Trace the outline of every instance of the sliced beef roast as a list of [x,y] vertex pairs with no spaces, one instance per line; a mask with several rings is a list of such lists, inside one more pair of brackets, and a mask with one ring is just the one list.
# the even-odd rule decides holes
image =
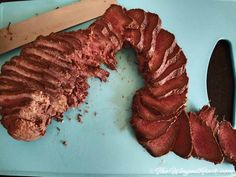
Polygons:
[[137,23],[126,14],[126,10],[120,6],[112,5],[98,21],[94,22],[87,30],[80,30],[73,32],[67,32],[53,33],[47,36],[41,36],[31,43],[24,46],[19,56],[14,57],[3,65],[1,69],[0,80],[1,84],[0,89],[0,102],[3,126],[7,128],[10,135],[19,140],[30,141],[34,140],[45,134],[46,128],[51,121],[52,117],[57,119],[61,119],[63,113],[71,107],[79,106],[85,99],[88,93],[87,90],[89,86],[87,83],[87,77],[97,77],[105,82],[110,73],[100,68],[101,63],[105,64],[111,69],[115,69],[116,65],[115,54],[122,46],[124,41],[123,35],[126,28],[137,29]]
[[225,121],[218,123],[214,108],[205,105],[198,114],[190,113],[190,118],[184,110],[187,98],[188,84],[188,78],[185,67],[187,60],[185,54],[177,43],[174,35],[161,27],[161,21],[158,15],[139,9],[127,10],[117,5],[111,5],[104,14],[86,29],[68,32],[53,33],[47,36],[40,36],[33,42],[24,46],[19,55],[14,57],[2,66],[0,77],[0,112],[2,116],[1,122],[11,136],[17,140],[30,141],[35,140],[45,134],[47,126],[51,123],[52,118],[61,120],[65,111],[72,107],[78,106],[86,100],[89,86],[86,80],[90,77],[96,77],[105,82],[109,76],[109,72],[99,67],[103,63],[110,69],[115,70],[117,63],[115,55],[124,44],[133,48],[137,55],[138,68],[145,81],[144,87],[136,91],[132,104],[132,118],[130,122],[135,131],[138,140],[153,156],[158,157],[172,151],[181,157],[188,158],[190,154],[198,158],[202,158],[215,163],[220,163],[223,159],[222,151],[229,162],[236,164],[236,154],[235,131],[229,123]]

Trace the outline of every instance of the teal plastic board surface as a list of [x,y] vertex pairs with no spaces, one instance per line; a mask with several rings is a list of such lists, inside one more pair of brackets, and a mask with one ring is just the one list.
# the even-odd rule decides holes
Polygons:
[[[187,160],[182,159],[172,153],[159,158],[154,158],[148,154],[142,146],[138,144],[128,123],[131,115],[130,106],[134,92],[143,85],[142,78],[139,76],[135,62],[135,55],[133,51],[129,49],[123,49],[117,54],[118,66],[117,71],[110,71],[110,76],[107,83],[102,83],[97,79],[89,79],[90,86],[89,93],[87,100],[88,104],[83,104],[80,108],[83,114],[82,119],[83,123],[78,123],[76,119],[79,109],[72,109],[65,113],[65,118],[63,123],[52,122],[47,131],[45,137],[30,143],[17,141],[11,138],[2,126],[0,128],[0,174],[23,175],[52,176],[60,175],[63,176],[73,175],[78,176],[118,176],[122,175],[141,176],[154,176],[158,174],[161,176],[180,176],[184,175],[195,176],[203,175],[206,176],[235,176],[234,167],[226,163],[215,165],[206,161],[191,158]],[[206,82],[207,70],[210,56],[218,40],[223,39],[229,40],[232,46],[233,55],[236,55],[236,1],[225,1],[201,0],[197,1],[189,0],[159,0],[155,1],[149,0],[138,1],[134,0],[129,1],[123,0],[117,2],[128,9],[135,8],[141,8],[145,10],[159,14],[163,23],[163,27],[175,34],[177,41],[182,48],[188,59],[187,68],[187,72],[190,79],[187,108],[190,109],[194,108],[198,109],[208,102]],[[6,3],[0,4],[0,28],[6,26],[10,22],[14,23],[44,12],[51,10],[58,6],[63,6],[76,1],[70,0],[37,0],[33,1]],[[14,55],[18,55],[20,50],[15,50],[0,56],[0,66]],[[91,23],[90,22],[74,27],[73,30],[81,28],[85,28]],[[66,140],[68,144],[66,147],[61,144],[60,140]],[[236,64],[234,56],[234,69]],[[57,127],[61,130],[58,134]],[[87,114],[85,110],[89,110]]]

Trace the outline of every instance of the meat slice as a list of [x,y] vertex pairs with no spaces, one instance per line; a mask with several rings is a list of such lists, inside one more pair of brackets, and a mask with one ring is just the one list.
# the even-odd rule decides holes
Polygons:
[[24,47],[21,52],[21,56],[27,55],[35,55],[42,58],[47,61],[52,62],[56,63],[55,64],[68,70],[70,70],[71,67],[73,67],[70,63],[70,62],[63,60],[63,56],[59,55],[59,53],[57,53],[51,49],[49,48],[42,48],[31,46],[27,47]]
[[168,56],[168,55],[174,48],[173,46],[175,38],[174,35],[163,29],[161,29],[157,36],[156,41],[155,51],[153,54],[153,56],[150,56],[150,59],[148,63],[148,68],[150,72],[154,72],[155,71],[160,67],[162,63],[165,59],[164,58]]
[[51,35],[53,35],[53,37],[59,40],[61,40],[67,43],[68,44],[69,44],[73,47],[69,47],[75,50],[80,50],[82,46],[79,40],[75,40],[77,39],[73,36],[65,34],[67,33],[59,32],[61,33],[55,33],[57,34],[52,33]]
[[21,103],[19,106],[10,107],[6,106],[8,107],[3,106],[1,110],[0,111],[0,112],[2,116],[2,117],[12,114],[18,114],[20,111],[21,107],[29,103],[31,100],[28,100],[28,102]]
[[130,44],[133,46],[137,45],[139,42],[141,38],[141,35],[139,30],[137,29],[133,30],[127,29],[125,34],[127,35],[125,37],[126,39],[129,43]]
[[190,123],[191,132],[192,140],[192,144],[197,158],[202,158],[211,162],[216,163],[214,164],[221,163],[223,160],[223,156],[219,145],[211,129],[204,123],[201,120],[195,113],[190,113],[190,119],[189,117]]
[[[109,30],[109,28],[103,20],[102,19],[89,26],[90,33],[89,40],[85,42],[87,42],[87,44],[91,45],[92,48],[89,48],[93,51],[98,53],[99,55],[100,53],[103,54],[104,53],[103,49],[107,47],[112,48],[114,48],[114,44],[112,43],[110,39],[111,35],[114,35],[114,33]],[[109,53],[107,50],[105,55],[108,55]],[[95,47],[101,47],[100,51],[99,48],[93,48]],[[98,40],[94,41],[95,37]],[[99,45],[98,46],[98,41],[101,44]],[[117,43],[116,45],[118,45]]]
[[[58,85],[59,83],[58,81],[52,80],[50,82],[46,80],[47,77],[42,73],[37,73],[34,71],[24,67],[22,67],[19,65],[14,64],[12,60],[11,63],[7,64],[6,63],[2,69],[2,72],[5,73],[14,73],[19,76],[22,77],[33,80],[34,81],[39,83],[45,80],[45,82],[41,84],[44,84],[42,85],[49,87],[47,88],[55,89],[55,85]],[[52,83],[54,81],[56,82]]]
[[88,40],[82,42],[86,43],[84,44],[82,49],[83,53],[83,55],[93,59],[93,60],[97,60],[101,62],[98,63],[99,66],[102,62],[103,63],[109,68],[114,70],[116,67],[117,62],[115,59],[115,52],[120,49],[123,43],[119,37],[112,31],[112,27],[107,24],[104,19],[100,19],[91,25],[90,24],[88,31],[90,31],[89,37]]
[[66,68],[58,65],[58,64],[53,61],[47,60],[39,56],[32,54],[25,54],[22,56],[18,56],[21,58],[25,58],[23,59],[28,60],[24,62],[32,63],[30,64],[37,66],[46,70],[46,69],[55,76],[59,76],[56,78],[61,78],[59,79],[66,77],[66,78],[71,76],[70,72],[76,73],[75,66],[73,68],[73,66],[69,69]]
[[236,130],[231,126],[230,122],[224,120],[220,122],[219,127],[217,134],[220,146],[223,152],[226,159],[226,160],[235,165],[236,165],[236,140],[235,142],[236,136]]
[[74,38],[80,43],[82,47],[80,51],[84,53],[88,52],[89,51],[84,51],[84,45],[86,45],[89,40],[89,34],[92,32],[89,30],[78,30],[76,31],[64,32],[60,33],[64,36],[66,36]]
[[10,106],[17,106],[21,104],[25,104],[24,103],[29,101],[30,99],[31,101],[31,92],[30,94],[29,90],[24,90],[26,91],[20,91],[23,93],[17,93],[17,91],[8,93],[1,91],[0,96],[0,105],[5,107]]
[[[8,84],[3,84],[5,85],[0,85],[0,91],[9,90],[17,90],[17,86],[12,85]],[[1,83],[2,83],[2,82],[1,81]]]
[[14,62],[11,64],[18,66],[16,67],[20,66],[24,68],[23,69],[27,70],[27,68],[31,72],[39,75],[40,74],[45,77],[46,77],[48,81],[50,80],[55,83],[52,84],[57,84],[54,82],[58,81],[56,82],[60,81],[59,82],[64,80],[64,77],[66,77],[66,75],[67,74],[63,73],[64,74],[56,72],[55,70],[48,67],[43,64],[41,63],[43,62],[36,61],[36,62],[31,60],[30,58],[26,57],[15,57],[14,59],[13,57],[11,61]]
[[50,48],[55,51],[55,50],[60,52],[67,53],[72,52],[73,49],[74,51],[74,48],[72,44],[67,42],[67,41],[60,39],[58,39],[54,37],[56,35],[52,34],[46,37],[40,36],[34,41],[34,45],[40,47],[46,47]]
[[30,88],[32,89],[43,90],[45,88],[43,84],[39,82],[20,75],[14,72],[10,71],[7,72],[9,73],[2,73],[0,77],[1,82],[2,80],[6,81],[10,81],[12,85],[17,84],[18,84],[18,88],[23,88],[25,86],[26,89]]
[[161,115],[160,112],[157,111],[151,108],[146,107],[141,101],[141,96],[140,92],[143,90],[141,90],[137,92],[136,93],[133,99],[132,108],[134,114],[137,113],[142,119],[150,121],[171,120],[170,119],[180,114],[178,113],[184,108],[182,107],[176,112],[172,114],[168,115]]
[[200,119],[204,122],[205,122],[206,125],[211,128],[215,136],[216,132],[217,134],[218,126],[219,126],[218,123],[217,118],[215,114],[215,108],[211,107],[207,105],[206,105],[199,111],[199,115],[198,113]]
[[168,128],[170,125],[174,120],[175,119],[165,120],[155,121],[151,121],[145,120],[139,117],[137,116],[139,115],[134,115],[131,120],[131,124],[135,130],[137,136],[147,139],[152,139],[157,138],[165,133]]
[[147,20],[146,24],[147,23],[144,30],[143,39],[143,48],[142,52],[144,53],[148,53],[152,46],[156,38],[156,36],[159,32],[161,28],[161,20],[157,14],[152,14],[154,13],[147,12],[146,15]]
[[[20,71],[23,72],[27,74],[27,73],[31,75],[31,78],[34,78],[38,80],[42,79],[43,80],[49,84],[56,85],[60,85],[60,80],[49,72],[48,71],[47,69],[43,68],[38,68],[37,65],[33,65],[28,63],[27,60],[21,57],[17,58],[13,58],[11,61],[10,65],[23,70],[24,71]],[[9,69],[10,67],[10,66],[8,67]],[[6,64],[5,67],[7,66]]]
[[118,35],[119,39],[122,39],[123,37],[124,32],[125,28],[136,29],[138,27],[136,22],[131,19],[127,14],[126,16],[126,10],[120,6],[113,4],[109,9],[108,8],[102,18],[106,21],[109,26],[110,24],[110,29],[116,34]]
[[77,70],[75,66],[70,68],[70,71],[74,73],[73,76],[72,75],[68,70],[50,62],[43,60],[39,57],[32,55],[27,55],[23,57],[21,61],[22,65],[28,66],[30,68],[35,71],[40,72],[46,73],[58,79],[61,83],[62,84],[66,82],[67,82],[68,79],[72,77],[75,76],[79,75],[79,71]]
[[151,79],[155,80],[156,79],[171,65],[175,63],[176,63],[176,62],[179,57],[181,50],[177,43],[175,42],[177,41],[173,41],[173,42],[170,49],[168,53],[166,53],[167,55],[164,59],[161,65],[157,70],[150,74],[152,75]]
[[168,58],[168,56],[169,56],[174,52],[175,52],[176,45],[176,41],[174,39],[168,49],[166,49],[165,54],[164,52],[163,58],[158,65],[158,67],[153,71],[149,71],[151,72],[146,74],[149,75],[148,81],[156,80],[161,74],[167,70],[171,64],[177,61],[178,54],[177,52],[176,54],[177,56],[176,56],[171,59]]
[[126,29],[125,35],[125,39],[130,43],[133,45],[131,46],[137,46],[141,39],[141,33],[140,28],[145,18],[145,12],[141,9],[130,9],[132,10],[128,10],[127,13],[128,16],[137,22],[138,29]]
[[179,131],[174,145],[173,152],[183,158],[189,158],[191,154],[192,150],[192,140],[190,131],[189,118],[186,112],[185,111],[181,111],[183,112],[178,116],[177,120],[179,123]]
[[146,140],[140,139],[139,142],[146,148],[149,153],[155,157],[159,157],[166,154],[170,151],[171,151],[174,145],[179,129],[179,123],[178,121],[174,121],[169,127],[166,132],[162,135],[155,139],[150,140]]
[[110,39],[111,44],[113,44],[113,50],[109,51],[111,53],[106,53],[108,54],[112,53],[112,54],[116,51],[120,49],[122,44],[118,37],[117,37],[115,33],[110,30],[108,25],[104,20],[100,19],[101,20],[97,20],[94,24],[95,28],[96,31],[101,33],[102,35]]
[[141,102],[146,106],[150,108],[155,110],[156,111],[160,112],[161,115],[170,115],[178,111],[186,102],[186,91],[183,93],[178,95],[178,94],[171,95],[167,97],[159,99],[155,98],[154,98],[148,94],[145,94],[147,93],[141,95]]
[[[40,57],[42,55],[43,57],[52,58],[50,59],[54,58],[59,62],[63,65],[61,66],[68,68],[68,69],[73,66],[72,56],[74,56],[73,54],[74,50],[71,50],[74,48],[72,48],[66,52],[63,52],[56,50],[53,48],[45,46],[38,46],[34,43],[29,44],[29,46],[25,46],[22,50],[22,54],[26,48],[30,49],[28,50],[33,49],[32,53],[29,52],[29,54],[34,54],[35,52],[36,56],[38,53]],[[27,54],[27,51],[26,52]]]
[[161,85],[168,81],[168,80],[172,79],[181,75],[185,72],[185,67],[187,59],[186,58],[184,54],[182,53],[184,52],[180,52],[177,56],[176,62],[171,65],[167,68],[166,69],[158,78],[152,77],[152,78],[154,81],[154,85]]
[[139,29],[143,22],[145,17],[144,17],[146,12],[143,11],[145,10],[139,9],[130,9],[132,10],[128,10],[126,13],[129,17],[133,19],[137,24],[137,29]]
[[187,87],[188,82],[188,78],[186,73],[185,73],[180,76],[172,79],[168,81],[162,85],[150,87],[148,88],[150,93],[154,96],[159,98],[161,97],[165,97],[174,94],[181,94],[184,89],[184,92]]
[[129,16],[135,20],[138,24],[138,28],[139,29],[135,30],[132,31],[136,31],[136,36],[139,37],[139,41],[136,39],[135,43],[137,41],[139,42],[134,46],[136,51],[139,53],[141,52],[143,48],[144,32],[145,28],[147,24],[147,16],[145,12],[144,13],[140,12],[143,10],[138,10],[137,8],[137,11],[132,11],[131,9],[131,12],[128,12],[128,16]]

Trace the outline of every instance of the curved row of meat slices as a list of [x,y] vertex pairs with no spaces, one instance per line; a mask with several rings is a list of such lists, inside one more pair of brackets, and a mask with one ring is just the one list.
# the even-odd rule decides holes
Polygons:
[[[145,87],[137,91],[134,97],[132,109],[133,113],[131,123],[136,132],[138,140],[153,156],[160,156],[165,154],[172,150],[177,138],[180,145],[182,140],[181,136],[185,136],[184,132],[179,134],[179,127],[186,119],[183,111],[186,99],[188,79],[185,68],[186,62],[186,57],[176,42],[174,35],[167,31],[161,28],[161,21],[158,15],[138,9],[133,9],[126,12],[130,17],[138,23],[139,27],[138,29],[132,30],[128,29],[126,35],[126,39],[132,46],[136,50],[139,70],[143,76],[145,81]],[[176,153],[181,154],[188,156],[190,152],[183,152],[182,148],[176,145]],[[190,127],[185,127],[180,131],[186,131]],[[188,151],[192,147],[188,144]],[[178,116],[182,119],[177,119]]]
[[135,131],[138,140],[140,144],[144,146],[151,155],[158,157],[166,154],[171,151],[183,158],[188,158],[192,156],[196,158],[203,159],[212,162],[216,164],[223,162],[224,159],[232,164],[236,165],[236,145],[235,141],[236,135],[236,131],[229,122],[224,120],[219,123],[215,114],[215,109],[209,106],[204,106],[197,114],[193,112],[187,113],[183,110],[181,113],[170,119],[165,120],[165,119],[149,120],[139,116],[137,112],[134,109],[134,114],[131,120],[131,124]]
[[[216,163],[222,162],[224,158],[223,152],[229,162],[233,162],[235,160],[234,153],[236,156],[236,145],[230,145],[230,139],[234,138],[232,128],[228,122],[218,123],[215,113],[215,109],[205,105],[198,114],[192,113],[187,114],[184,110],[186,101],[186,97],[188,85],[188,79],[185,68],[186,62],[186,58],[183,52],[176,42],[174,35],[167,31],[161,28],[161,21],[158,15],[144,11],[140,9],[131,9],[126,13],[139,24],[139,28],[134,30],[127,30],[126,39],[136,51],[139,69],[145,80],[145,87],[137,91],[134,97],[132,107],[133,115],[131,120],[131,124],[135,131],[138,141],[147,149],[149,153],[156,157],[161,156],[171,151],[183,158],[189,158],[191,155],[197,158],[204,159]],[[229,129],[227,133],[225,129]],[[230,137],[226,136],[228,133]]]

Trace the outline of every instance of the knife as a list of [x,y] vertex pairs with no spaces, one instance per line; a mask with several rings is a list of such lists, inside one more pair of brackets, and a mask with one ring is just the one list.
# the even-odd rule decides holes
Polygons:
[[115,4],[117,2],[114,0],[82,0],[67,6],[56,9],[51,11],[31,18],[14,24],[9,23],[7,27],[0,29],[0,54],[2,54],[16,48],[33,41],[40,35],[47,35],[53,32],[57,32],[79,24],[88,21],[97,17],[101,16],[105,11],[111,4]]

